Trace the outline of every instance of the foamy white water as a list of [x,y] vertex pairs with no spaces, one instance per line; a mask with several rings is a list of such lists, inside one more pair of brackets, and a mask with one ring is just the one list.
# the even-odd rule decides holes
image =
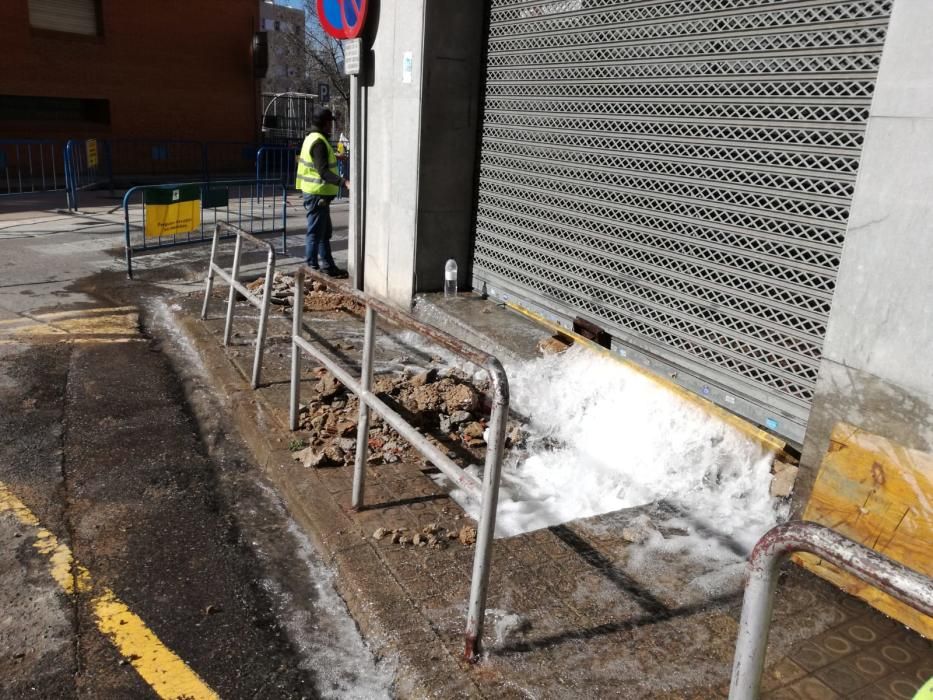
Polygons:
[[[627,366],[577,346],[564,353],[508,366],[513,410],[529,418],[531,434],[526,455],[509,455],[504,466],[497,522],[497,536],[513,535],[582,518],[662,501],[677,505],[690,516],[675,524],[695,534],[697,521],[750,549],[761,535],[778,521],[778,504],[769,495],[771,452],[732,426]],[[478,506],[455,490],[454,497],[476,518]],[[726,551],[722,557],[736,556]]]

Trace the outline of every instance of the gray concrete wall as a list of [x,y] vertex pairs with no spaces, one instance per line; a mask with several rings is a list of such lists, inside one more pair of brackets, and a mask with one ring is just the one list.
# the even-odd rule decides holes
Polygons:
[[[367,165],[365,215],[364,289],[407,307],[412,297],[414,288],[415,239],[417,221],[421,122],[421,101],[424,13],[426,0],[384,0],[379,3],[378,23],[372,48],[373,68],[372,86],[368,88],[366,156]],[[411,52],[413,60],[411,83],[404,82],[402,64],[406,52]]]
[[[458,262],[461,282],[467,280],[472,231],[475,163],[485,3],[474,0],[384,0],[379,4],[378,23],[373,44],[374,76],[368,91],[364,282],[365,288],[407,309],[415,292],[442,289],[444,261],[453,256]],[[410,51],[413,59],[411,83],[403,81],[403,58]]]
[[933,62],[933,4],[928,0],[895,0],[871,111],[823,353],[823,358],[801,462],[804,467],[797,493],[803,497],[825,453],[833,425],[842,420],[911,448],[933,452],[933,73],[929,70]]
[[468,287],[470,278],[469,264],[472,246],[475,176],[485,17],[485,3],[478,0],[430,0],[427,5],[426,26],[428,30],[424,47],[423,100],[421,120],[421,164],[415,270],[415,292],[442,291],[444,264],[450,257],[457,261],[460,287]]

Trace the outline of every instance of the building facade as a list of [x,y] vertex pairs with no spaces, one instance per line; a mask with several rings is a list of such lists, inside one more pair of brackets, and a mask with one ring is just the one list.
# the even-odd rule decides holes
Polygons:
[[268,48],[268,62],[265,77],[261,80],[260,87],[263,94],[273,94],[289,92],[311,93],[307,76],[305,48],[305,16],[304,11],[264,1],[260,3],[260,30],[266,33]]
[[275,4],[270,0],[263,0],[260,4],[260,29],[266,45],[267,62],[264,76],[261,81],[261,107],[262,139],[264,143],[296,143],[307,133],[317,101],[314,87],[308,75],[305,15],[303,11]]
[[933,6],[925,0],[630,2],[492,0],[488,3],[384,1],[368,41],[364,255],[365,288],[407,307],[417,292],[441,289],[444,259],[457,258],[462,286],[515,302],[569,328],[579,321],[604,330],[617,352],[782,437],[802,451],[802,498],[828,449],[833,428],[850,423],[910,450],[933,452],[933,373],[924,349],[933,347],[931,211],[933,99],[933,44],[922,32],[933,23]]
[[0,43],[4,47],[0,80],[0,135],[4,138],[57,138],[168,139],[255,142],[258,120],[257,85],[252,62],[251,43],[259,22],[256,0],[206,0],[193,4],[172,0],[156,3],[127,3],[110,0],[10,0],[0,4]]

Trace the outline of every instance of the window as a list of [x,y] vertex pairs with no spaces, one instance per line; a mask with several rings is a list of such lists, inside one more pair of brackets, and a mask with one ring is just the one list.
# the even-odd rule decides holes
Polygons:
[[101,125],[110,125],[109,101],[102,99],[90,99],[47,97],[0,95],[0,121],[89,123]]
[[98,0],[28,0],[30,25],[37,29],[91,36],[100,35],[100,27],[98,7]]

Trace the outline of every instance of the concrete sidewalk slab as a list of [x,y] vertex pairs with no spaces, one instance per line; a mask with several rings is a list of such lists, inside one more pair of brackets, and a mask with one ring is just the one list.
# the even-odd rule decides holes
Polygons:
[[[253,393],[248,387],[256,313],[251,307],[237,308],[236,343],[225,349],[220,346],[222,301],[216,301],[208,322],[199,321],[200,294],[181,300],[176,321],[193,343],[235,415],[239,429],[294,514],[338,572],[338,588],[368,639],[380,654],[399,656],[398,694],[402,697],[550,697],[715,698],[726,697],[741,601],[741,583],[737,576],[715,593],[684,583],[714,570],[668,557],[647,563],[630,557],[630,544],[619,534],[634,518],[666,507],[656,504],[495,540],[482,662],[473,666],[462,661],[464,623],[473,550],[456,543],[442,550],[398,545],[371,537],[378,528],[419,528],[436,523],[451,531],[469,520],[430,477],[433,469],[415,460],[369,467],[368,507],[357,514],[350,509],[352,466],[306,468],[294,460],[288,446],[295,436],[287,430],[290,319],[282,313],[272,315],[261,389]],[[929,643],[840,591],[793,566],[787,566],[779,587],[763,689],[770,698],[902,697],[933,674],[933,651]],[[306,322],[358,371],[362,321],[348,312],[306,313]],[[307,359],[303,395],[310,395],[317,380]],[[512,351],[520,355],[533,336],[529,333]]]

